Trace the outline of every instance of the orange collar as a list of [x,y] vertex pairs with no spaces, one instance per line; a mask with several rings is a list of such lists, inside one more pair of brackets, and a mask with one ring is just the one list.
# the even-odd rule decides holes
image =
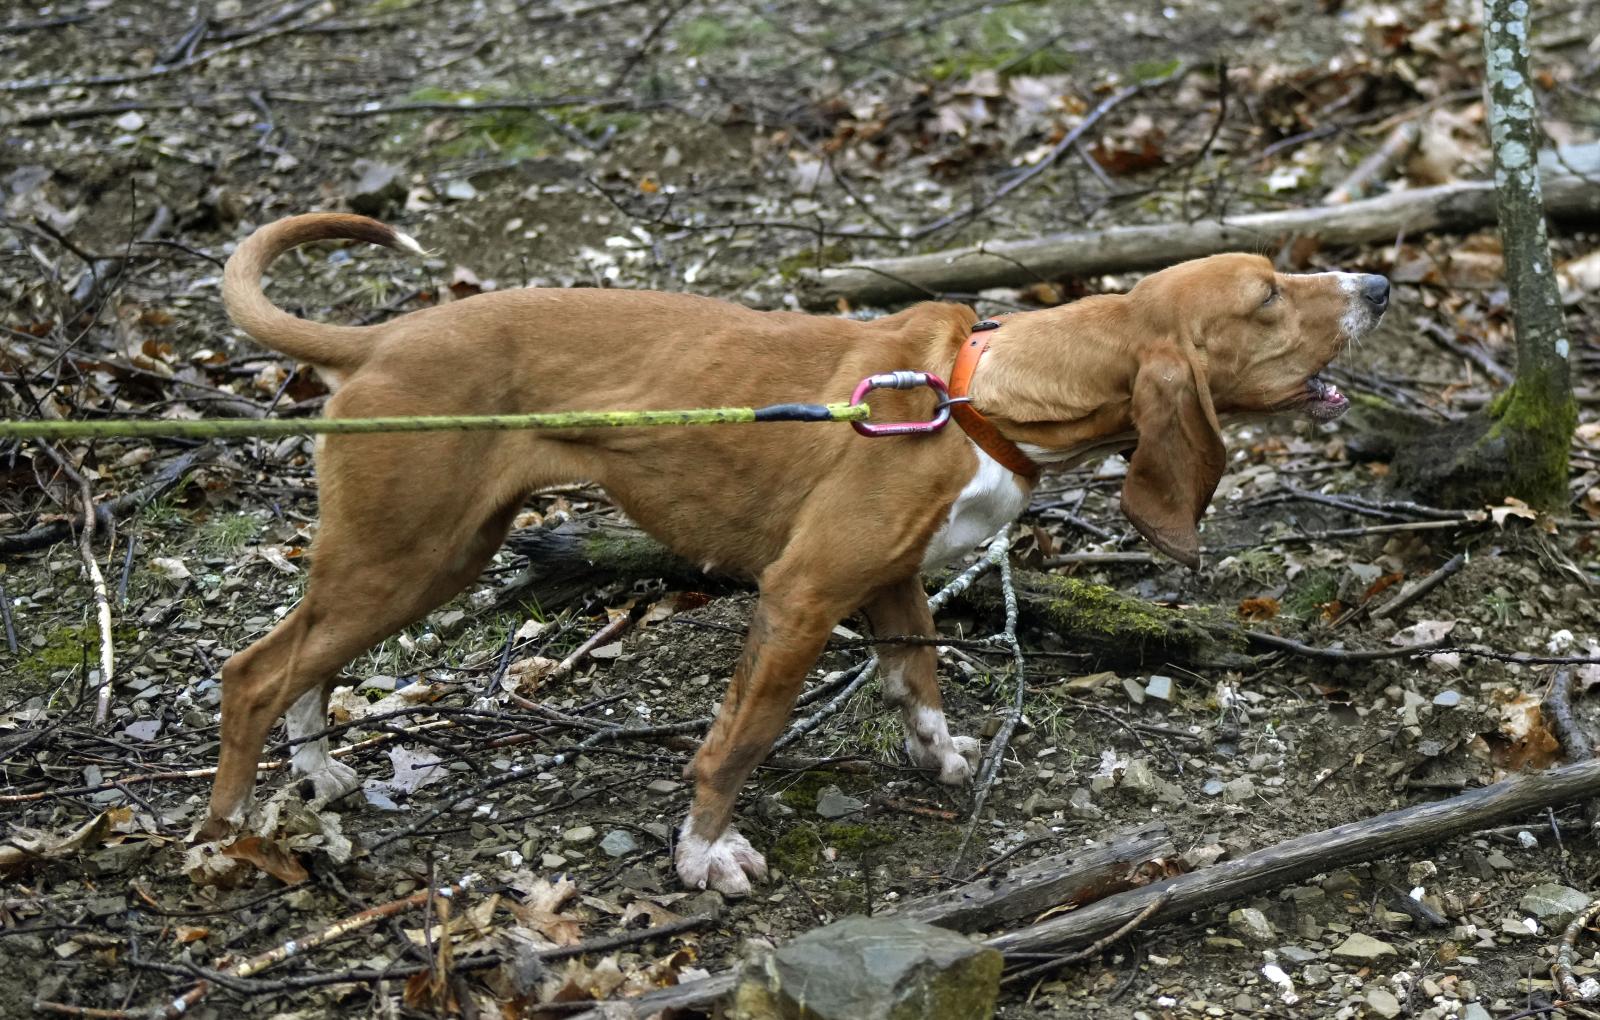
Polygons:
[[[967,400],[952,403],[951,415],[975,444],[1002,465],[1032,484],[1039,477],[1039,467],[1017,445],[1007,438]],[[1001,325],[993,320],[982,320],[971,327],[972,335],[962,343],[952,370],[948,390],[953,401],[968,396],[968,388],[979,361],[990,345],[989,333]]]

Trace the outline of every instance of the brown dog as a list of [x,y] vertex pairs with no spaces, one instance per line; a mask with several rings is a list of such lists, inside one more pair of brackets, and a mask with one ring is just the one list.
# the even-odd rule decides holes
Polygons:
[[[1154,545],[1193,567],[1199,561],[1198,522],[1225,467],[1219,418],[1299,409],[1322,421],[1339,416],[1348,401],[1316,376],[1349,342],[1374,328],[1388,302],[1384,278],[1340,273],[1281,275],[1259,256],[1221,254],[1148,276],[1129,292],[1011,316],[979,334],[969,307],[928,302],[871,322],[751,309],[684,294],[590,289],[494,291],[364,328],[321,325],[283,313],[265,298],[259,280],[272,259],[300,243],[345,237],[416,252],[412,239],[365,217],[315,213],[259,228],[227,262],[222,294],[232,320],[261,343],[318,367],[338,389],[326,408],[333,417],[696,407],[843,399],[864,376],[901,368],[947,374],[960,353],[973,410],[939,434],[867,439],[842,426],[795,424],[558,432],[459,432],[328,437],[318,453],[322,512],[304,598],[271,632],[224,665],[221,757],[202,838],[220,838],[242,823],[266,736],[286,710],[291,739],[324,729],[327,693],[346,662],[457,594],[484,569],[532,489],[582,480],[599,483],[639,525],[689,560],[758,579],[760,593],[745,647],[716,720],[689,770],[697,789],[677,847],[676,868],[685,884],[741,895],[766,871],[763,858],[729,825],[738,791],[773,743],[833,626],[860,607],[877,635],[935,634],[918,573],[967,550],[1025,509],[1037,463],[1067,464],[1133,446],[1122,502],[1126,515]],[[951,785],[966,782],[976,742],[947,732],[931,646],[881,646],[884,696],[903,711],[911,759]],[[353,790],[356,776],[316,740],[299,745],[293,763],[325,799]],[[935,396],[923,390],[873,394],[875,420],[930,418]]]

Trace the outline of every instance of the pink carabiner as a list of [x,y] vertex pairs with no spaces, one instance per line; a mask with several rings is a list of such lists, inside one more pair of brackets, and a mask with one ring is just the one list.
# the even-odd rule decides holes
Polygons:
[[865,436],[883,436],[933,433],[939,431],[950,419],[949,391],[943,380],[933,373],[905,370],[897,371],[872,375],[862,380],[854,390],[850,402],[852,406],[861,404],[866,394],[876,389],[911,389],[925,386],[934,390],[941,402],[934,418],[927,421],[874,424],[858,421],[850,423],[858,433]]

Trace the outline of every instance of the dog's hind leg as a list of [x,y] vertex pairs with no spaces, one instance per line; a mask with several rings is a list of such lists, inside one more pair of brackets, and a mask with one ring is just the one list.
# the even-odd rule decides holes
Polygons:
[[[882,690],[885,701],[903,712],[906,750],[915,765],[936,770],[941,782],[957,787],[969,781],[980,745],[975,738],[949,734],[937,680],[937,659],[935,647],[889,643],[876,646],[881,665]],[[913,636],[932,637],[937,632],[919,579],[914,577],[881,588],[863,605],[875,637]]]
[[[370,482],[357,493],[340,487],[325,495],[323,523],[314,546],[307,592],[298,606],[266,636],[228,660],[223,669],[222,746],[207,819],[198,834],[201,839],[218,839],[243,822],[262,749],[274,722],[294,705],[290,736],[311,734],[325,728],[325,693],[344,665],[368,648],[442,604],[476,578],[505,537],[517,506],[475,511],[465,488],[416,481],[449,477],[448,470],[430,474],[425,459],[413,454],[407,471],[386,476],[395,481],[389,487]],[[351,777],[318,769],[330,762],[324,738],[296,749],[297,763],[313,768],[310,778],[318,794],[336,793]],[[427,506],[418,507],[423,492]]]

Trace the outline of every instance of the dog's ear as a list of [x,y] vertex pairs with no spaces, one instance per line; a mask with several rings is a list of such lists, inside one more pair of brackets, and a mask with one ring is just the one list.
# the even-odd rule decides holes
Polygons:
[[1183,340],[1153,348],[1141,360],[1132,390],[1132,417],[1138,440],[1123,487],[1121,506],[1126,516],[1149,542],[1192,569],[1200,567],[1198,526],[1225,467],[1225,451],[1210,394],[1203,354]]

